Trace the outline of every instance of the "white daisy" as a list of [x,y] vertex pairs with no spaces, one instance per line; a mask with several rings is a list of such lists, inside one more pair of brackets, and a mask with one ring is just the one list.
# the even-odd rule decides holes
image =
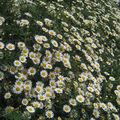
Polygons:
[[27,20],[22,19],[21,22],[22,25],[28,25],[29,23],[29,21]]
[[48,76],[48,72],[46,70],[42,70],[40,73],[41,77],[43,77],[44,78]]
[[30,17],[32,17],[32,15],[30,13],[26,12],[24,14]]
[[63,89],[61,88],[55,88],[54,92],[55,90],[55,92],[60,94],[63,93]]
[[3,78],[4,80],[4,73],[0,71],[0,82]]
[[100,116],[100,112],[98,110],[94,109],[93,112],[93,116],[94,114],[95,118],[99,118]]
[[49,43],[45,43],[43,44],[44,48],[50,48],[50,44]]
[[42,29],[44,32],[48,32],[48,29],[44,27],[42,27]]
[[55,36],[56,34],[57,33],[53,30],[50,30],[48,31],[50,35]]
[[41,36],[41,37],[43,41],[47,41],[48,40],[46,36]]
[[34,37],[37,43],[42,44],[43,42],[41,36],[37,35],[34,36]]
[[32,59],[34,64],[39,65],[40,63],[40,59],[38,58],[34,58]]
[[57,41],[53,40],[51,40],[51,42],[54,47],[58,47],[58,45]]
[[49,119],[54,117],[54,113],[50,110],[48,110],[45,114],[48,119],[49,117]]
[[40,106],[40,107],[38,108],[43,109],[44,105],[43,102],[39,102]]
[[36,69],[34,67],[30,67],[28,70],[28,74],[31,75],[35,75],[36,73]]
[[37,93],[42,93],[43,91],[43,87],[37,86],[36,85],[35,90]]
[[22,63],[18,60],[15,60],[14,63],[15,66],[21,66]]
[[27,59],[25,58],[27,57],[21,56],[20,55],[19,59],[21,63],[25,63]]
[[42,27],[43,25],[44,24],[40,21],[36,21],[36,23]]
[[11,97],[11,93],[10,92],[6,92],[8,93],[5,93],[4,97],[5,99],[9,99]]
[[7,49],[10,50],[14,50],[15,49],[15,45],[11,43],[8,43],[6,46]]
[[46,99],[45,95],[39,94],[38,95],[38,100],[43,101]]
[[4,43],[2,42],[0,42],[0,49],[3,49],[4,47]]
[[40,103],[37,101],[35,101],[32,103],[35,108],[39,108],[40,107]]
[[28,103],[28,99],[24,98],[23,100],[22,98],[22,104],[26,106]]
[[83,103],[85,99],[82,95],[77,95],[76,98],[77,101],[81,103]]
[[34,107],[30,106],[27,106],[26,109],[27,109],[29,113],[34,113],[35,111]]
[[36,43],[36,44],[33,45],[34,50],[40,51],[41,50],[41,46],[40,45]]
[[77,104],[76,100],[71,98],[69,101],[70,105],[74,106],[78,105]]
[[63,111],[66,111],[64,112],[69,113],[71,111],[71,107],[68,105],[64,105],[63,107]]
[[17,94],[20,94],[23,90],[22,86],[16,85],[13,87],[13,92]]

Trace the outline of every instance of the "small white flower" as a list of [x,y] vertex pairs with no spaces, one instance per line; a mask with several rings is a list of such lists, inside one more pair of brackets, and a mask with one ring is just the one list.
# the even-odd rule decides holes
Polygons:
[[71,109],[69,105],[64,105],[63,108],[63,112],[64,110],[67,114],[68,113],[72,110]]
[[10,50],[14,50],[15,49],[15,45],[11,43],[8,43],[6,46],[7,49]]
[[34,107],[30,106],[28,106],[25,108],[29,111],[27,112],[34,113],[35,111]]

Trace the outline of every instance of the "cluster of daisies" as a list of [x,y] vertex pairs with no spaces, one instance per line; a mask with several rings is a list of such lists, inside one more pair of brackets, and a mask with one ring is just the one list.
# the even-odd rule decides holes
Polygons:
[[[102,118],[103,119],[113,120],[111,119],[120,120],[119,114],[120,96],[120,86],[117,80],[120,78],[114,76],[114,66],[117,66],[118,59],[116,59],[118,54],[120,50],[117,46],[116,41],[120,41],[120,31],[119,14],[117,11],[118,9],[111,6],[111,1],[95,0],[76,0],[72,1],[71,8],[67,7],[64,0],[60,0],[49,2],[49,5],[45,0],[41,1],[33,2],[30,0],[14,0],[12,8],[10,12],[15,14],[17,18],[14,23],[18,28],[22,29],[27,27],[26,35],[31,30],[30,27],[32,25],[31,21],[34,21],[34,26],[38,27],[40,32],[33,34],[32,41],[26,40],[21,40],[17,42],[12,41],[8,43],[4,43],[5,36],[3,32],[1,35],[3,38],[0,42],[0,60],[4,60],[8,56],[10,57],[12,54],[17,54],[17,58],[13,55],[12,62],[9,66],[3,63],[0,67],[0,81],[2,84],[0,91],[4,93],[4,97],[5,101],[12,99],[13,94],[19,96],[24,96],[19,104],[21,105],[22,114],[23,118],[32,119],[33,114],[35,114],[38,120],[49,119],[56,119],[60,120],[65,119],[88,119],[93,120]],[[23,4],[23,8],[27,8],[27,6],[34,7],[40,6],[47,10],[49,16],[43,19],[33,14],[28,12],[24,12],[25,20],[22,16],[20,12],[21,8],[21,4]],[[5,106],[5,112],[9,113],[14,110],[17,106],[11,106],[7,105],[9,106]],[[0,25],[4,24],[5,18],[0,15]],[[12,76],[13,81],[6,77],[8,73]],[[39,16],[40,11],[36,11]],[[18,11],[14,12],[18,7]],[[114,87],[114,83],[118,85]],[[57,112],[59,112],[59,116],[57,116]],[[40,117],[36,115],[41,114]]]

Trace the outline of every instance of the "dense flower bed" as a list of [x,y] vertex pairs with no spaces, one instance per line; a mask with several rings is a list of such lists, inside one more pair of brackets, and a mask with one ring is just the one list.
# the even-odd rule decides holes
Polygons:
[[7,1],[5,0],[1,2],[0,27],[1,27],[0,34],[0,92],[2,104],[0,106],[0,118],[19,119],[32,119],[45,120],[49,119],[64,120],[79,120],[94,120],[98,119],[119,120],[120,110],[119,112],[120,100],[120,76],[119,78],[120,70],[119,66],[120,58],[120,24],[119,11],[113,4],[111,0],[82,0],[66,1],[62,0],[50,1],[44,0],[42,1],[38,0],[34,1],[26,0],[15,0]]

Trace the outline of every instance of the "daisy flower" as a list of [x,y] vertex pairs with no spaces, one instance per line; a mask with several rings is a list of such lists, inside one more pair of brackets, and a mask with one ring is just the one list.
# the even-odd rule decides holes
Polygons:
[[36,23],[42,27],[43,25],[44,24],[40,21],[36,21]]
[[50,48],[50,44],[49,43],[45,43],[43,44],[44,48]]
[[76,98],[77,101],[81,103],[83,103],[85,99],[82,95],[77,95]]
[[55,92],[60,94],[63,93],[63,89],[61,88],[55,88]]
[[38,94],[37,98],[38,96],[38,100],[43,101],[46,99],[45,95],[39,94]]
[[37,43],[42,44],[43,42],[41,36],[37,35],[34,36],[34,37]]
[[63,111],[66,111],[64,112],[69,113],[71,111],[71,107],[68,105],[64,105],[63,107]]
[[34,50],[40,51],[41,50],[41,46],[40,45],[36,43],[36,44],[33,45]]
[[26,25],[30,24],[29,23],[29,21],[27,20],[22,19],[21,22],[21,24]]
[[58,79],[62,81],[65,80],[65,77],[61,75],[60,76],[59,74]]
[[30,85],[24,85],[24,89],[28,91],[31,90],[32,86]]
[[53,30],[50,30],[48,31],[50,35],[55,36],[56,34],[57,33]]
[[24,14],[30,17],[32,17],[32,15],[30,13],[26,12]]
[[11,93],[10,92],[6,92],[8,93],[5,93],[4,97],[5,99],[9,99],[11,97]]
[[27,57],[21,56],[20,55],[19,59],[21,63],[25,63],[27,59],[25,58]]
[[93,42],[92,38],[88,37],[86,39],[87,42],[92,43]]
[[10,106],[7,106],[5,109],[5,110],[7,113],[12,111],[13,109],[14,111],[14,107]]
[[29,112],[28,111],[24,111],[22,115],[24,118],[31,119],[31,116]]
[[34,113],[35,111],[34,107],[30,106],[27,106],[26,108],[29,113]]
[[41,109],[43,109],[44,105],[43,102],[39,102],[40,106],[38,107]]
[[31,75],[35,75],[36,73],[36,69],[34,67],[30,67],[28,70],[28,74]]
[[22,104],[26,106],[28,103],[28,99],[24,98],[23,100],[22,98]]
[[0,71],[0,82],[3,78],[4,80],[4,73]]
[[7,49],[10,50],[14,50],[15,49],[15,45],[11,43],[8,43],[6,46]]
[[47,99],[51,98],[52,95],[51,92],[47,92],[44,94],[46,98]]
[[55,73],[54,72],[50,72],[49,74],[49,78],[52,80],[56,78]]
[[47,18],[46,18],[44,19],[45,23],[51,23],[53,21]]
[[47,68],[50,69],[52,69],[52,65],[51,64],[47,64]]
[[9,71],[11,74],[15,74],[17,71],[17,69],[15,67],[11,66],[9,70]]
[[120,92],[120,85],[117,85],[117,88]]
[[87,69],[87,67],[85,63],[81,63],[81,67],[84,69]]
[[32,104],[34,107],[39,108],[40,107],[40,103],[38,101],[34,101]]
[[49,117],[49,119],[54,117],[54,113],[50,110],[48,110],[45,114],[48,119]]
[[3,57],[3,52],[0,52],[0,59],[4,58]]
[[44,78],[48,76],[48,72],[46,70],[42,70],[40,73],[41,77],[43,77]]
[[23,90],[22,86],[16,85],[13,87],[13,92],[17,94],[20,94]]
[[29,55],[30,59],[32,59],[36,57],[36,54],[34,52],[30,52]]
[[120,119],[119,115],[113,113],[114,118],[115,120],[119,120]]
[[4,22],[5,20],[5,18],[1,16],[0,17],[0,21]]
[[29,48],[28,50],[25,46],[22,51],[23,54],[28,54],[29,52]]
[[101,103],[100,106],[104,111],[107,111],[107,105],[105,103]]
[[4,47],[4,43],[2,42],[0,42],[0,49],[3,49]]
[[33,58],[32,61],[33,59],[33,63],[39,65],[40,63],[40,59],[38,58]]
[[120,91],[119,90],[115,90],[114,92],[119,98],[120,96]]
[[47,40],[46,36],[41,36],[41,37],[43,41],[47,41],[48,39]]
[[76,100],[71,98],[69,101],[70,105],[74,106],[78,105],[77,104]]
[[107,105],[108,108],[112,110],[113,108],[113,104],[110,102],[108,102]]
[[58,47],[58,45],[57,41],[53,40],[51,40],[51,42],[54,47]]
[[100,112],[98,110],[94,109],[93,112],[93,116],[94,114],[95,118],[99,118],[100,116]]
[[46,50],[45,53],[47,57],[52,57],[52,53],[48,50]]
[[42,27],[42,29],[44,32],[48,32],[48,29],[44,27]]
[[58,34],[57,33],[57,37],[60,39],[64,38],[63,37],[62,35]]
[[114,81],[115,81],[115,78],[111,76],[110,75],[109,80]]
[[44,83],[40,81],[37,81],[36,84],[36,86],[44,87]]
[[87,87],[87,88],[90,92],[94,92],[94,88],[92,87]]
[[98,109],[98,104],[97,103],[93,103],[94,108],[97,109]]
[[66,22],[62,22],[62,24],[67,27],[68,27],[68,24]]
[[42,93],[43,91],[43,87],[37,86],[36,85],[35,90],[37,93]]
[[58,75],[61,73],[61,69],[58,67],[57,66],[54,70],[55,74]]
[[19,85],[22,86],[23,84],[23,82],[22,81],[18,79],[18,80],[15,81],[15,85]]
[[55,80],[51,80],[50,79],[49,84],[51,88],[56,88],[56,84]]

